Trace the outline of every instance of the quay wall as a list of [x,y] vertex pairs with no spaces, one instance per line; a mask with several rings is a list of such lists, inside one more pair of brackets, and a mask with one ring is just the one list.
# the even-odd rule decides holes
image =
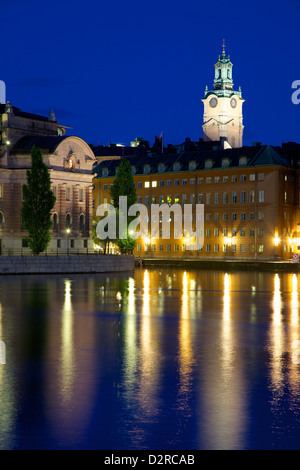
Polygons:
[[135,264],[133,255],[71,255],[49,256],[40,255],[42,256],[0,256],[0,274],[59,274],[82,273],[113,273],[133,271],[135,268]]

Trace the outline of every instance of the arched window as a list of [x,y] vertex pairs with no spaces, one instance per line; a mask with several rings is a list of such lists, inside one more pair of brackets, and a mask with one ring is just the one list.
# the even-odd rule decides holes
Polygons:
[[85,214],[81,214],[79,218],[79,231],[82,231],[80,232],[84,231],[85,220],[84,215]]
[[218,69],[218,79],[221,79],[221,69]]
[[71,215],[72,214],[68,213],[66,215],[66,229],[70,229],[71,227]]
[[227,78],[230,79],[230,69],[228,69],[227,72]]
[[53,231],[57,231],[58,229],[58,215],[59,214],[55,213],[53,215],[53,227],[52,225]]

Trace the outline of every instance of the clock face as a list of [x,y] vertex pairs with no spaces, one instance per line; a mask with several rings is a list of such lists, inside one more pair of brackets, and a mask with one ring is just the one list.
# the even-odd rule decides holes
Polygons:
[[212,108],[215,108],[217,106],[218,102],[216,98],[212,98],[209,103]]
[[230,103],[231,103],[232,108],[235,108],[237,106],[237,102],[235,98],[232,98]]
[[68,164],[70,169],[73,168],[73,160],[71,159],[70,158]]

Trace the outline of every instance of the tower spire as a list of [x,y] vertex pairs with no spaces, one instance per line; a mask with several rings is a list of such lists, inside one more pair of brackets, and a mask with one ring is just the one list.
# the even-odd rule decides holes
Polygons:
[[223,39],[223,43],[222,48],[223,46],[222,52],[223,57],[225,54],[225,46],[226,48],[225,43],[225,39]]

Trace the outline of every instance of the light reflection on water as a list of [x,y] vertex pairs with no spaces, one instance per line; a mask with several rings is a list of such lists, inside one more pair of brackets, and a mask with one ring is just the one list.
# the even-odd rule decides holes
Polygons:
[[0,449],[25,448],[168,449],[221,449],[298,448],[300,440],[300,364],[292,358],[300,337],[299,325],[299,280],[297,274],[278,274],[249,272],[231,273],[206,271],[152,270],[137,269],[134,274],[60,277],[0,277],[0,340],[5,341],[7,352],[6,365],[0,365]]

